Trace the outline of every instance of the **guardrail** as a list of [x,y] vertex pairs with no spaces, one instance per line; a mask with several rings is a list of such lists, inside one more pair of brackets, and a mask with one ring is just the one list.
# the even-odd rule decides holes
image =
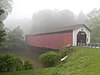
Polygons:
[[100,43],[90,43],[86,46],[93,48],[100,48]]
[[83,46],[93,48],[100,48],[100,43],[88,43],[90,44],[82,43],[78,43],[78,46]]

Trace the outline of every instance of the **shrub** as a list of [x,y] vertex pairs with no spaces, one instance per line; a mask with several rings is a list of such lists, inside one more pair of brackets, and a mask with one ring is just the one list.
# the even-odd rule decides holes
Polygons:
[[5,54],[7,55],[2,55],[1,60],[0,58],[0,63],[1,65],[0,64],[1,71],[7,71],[7,72],[11,70],[14,65],[14,55],[12,54]]
[[24,64],[24,69],[26,70],[33,69],[33,66],[31,62],[29,61],[25,61]]
[[2,61],[5,59],[3,59],[3,55],[0,55],[0,71],[4,71],[5,69],[5,67],[6,63]]
[[25,70],[23,69],[24,63],[22,62],[24,62],[23,58],[19,57],[16,57],[14,61],[15,65],[13,66],[17,72],[18,71]]
[[45,67],[51,67],[56,65],[57,63],[58,65],[59,60],[58,53],[54,52],[46,52],[48,53],[41,54],[39,58],[41,62],[42,62]]
[[68,51],[67,47],[61,47],[59,50],[59,57],[62,58],[67,55],[69,54],[69,49]]
[[[25,65],[24,62],[25,60],[24,59],[13,54],[5,54],[5,55],[0,55],[0,72],[9,72],[9,71],[21,71],[21,70],[28,70],[28,69],[33,69],[31,67],[33,67],[30,61],[27,60],[27,63],[25,62]],[[26,66],[27,67],[27,69],[23,67]],[[27,65],[26,64],[27,64]]]

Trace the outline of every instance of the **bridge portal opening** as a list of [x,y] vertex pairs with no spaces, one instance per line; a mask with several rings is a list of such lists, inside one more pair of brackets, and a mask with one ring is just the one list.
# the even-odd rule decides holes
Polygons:
[[86,36],[87,36],[85,32],[83,31],[79,31],[77,35],[77,46],[85,46],[86,44]]

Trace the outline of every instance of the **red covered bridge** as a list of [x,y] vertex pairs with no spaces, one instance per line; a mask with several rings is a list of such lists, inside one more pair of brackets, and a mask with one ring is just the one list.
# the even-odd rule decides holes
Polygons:
[[27,45],[31,46],[42,47],[48,48],[57,49],[63,46],[65,46],[69,44],[71,44],[73,46],[77,46],[79,42],[80,43],[86,43],[84,44],[89,43],[90,43],[90,29],[83,24],[78,24],[80,25],[75,25],[67,26],[56,28],[48,29],[47,31],[37,32],[33,35],[26,35],[26,41]]

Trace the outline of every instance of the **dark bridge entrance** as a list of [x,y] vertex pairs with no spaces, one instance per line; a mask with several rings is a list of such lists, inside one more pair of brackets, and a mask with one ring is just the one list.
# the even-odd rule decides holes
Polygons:
[[83,31],[79,31],[77,35],[77,46],[83,46],[84,45],[85,47],[86,43],[86,36],[87,36],[85,32]]

